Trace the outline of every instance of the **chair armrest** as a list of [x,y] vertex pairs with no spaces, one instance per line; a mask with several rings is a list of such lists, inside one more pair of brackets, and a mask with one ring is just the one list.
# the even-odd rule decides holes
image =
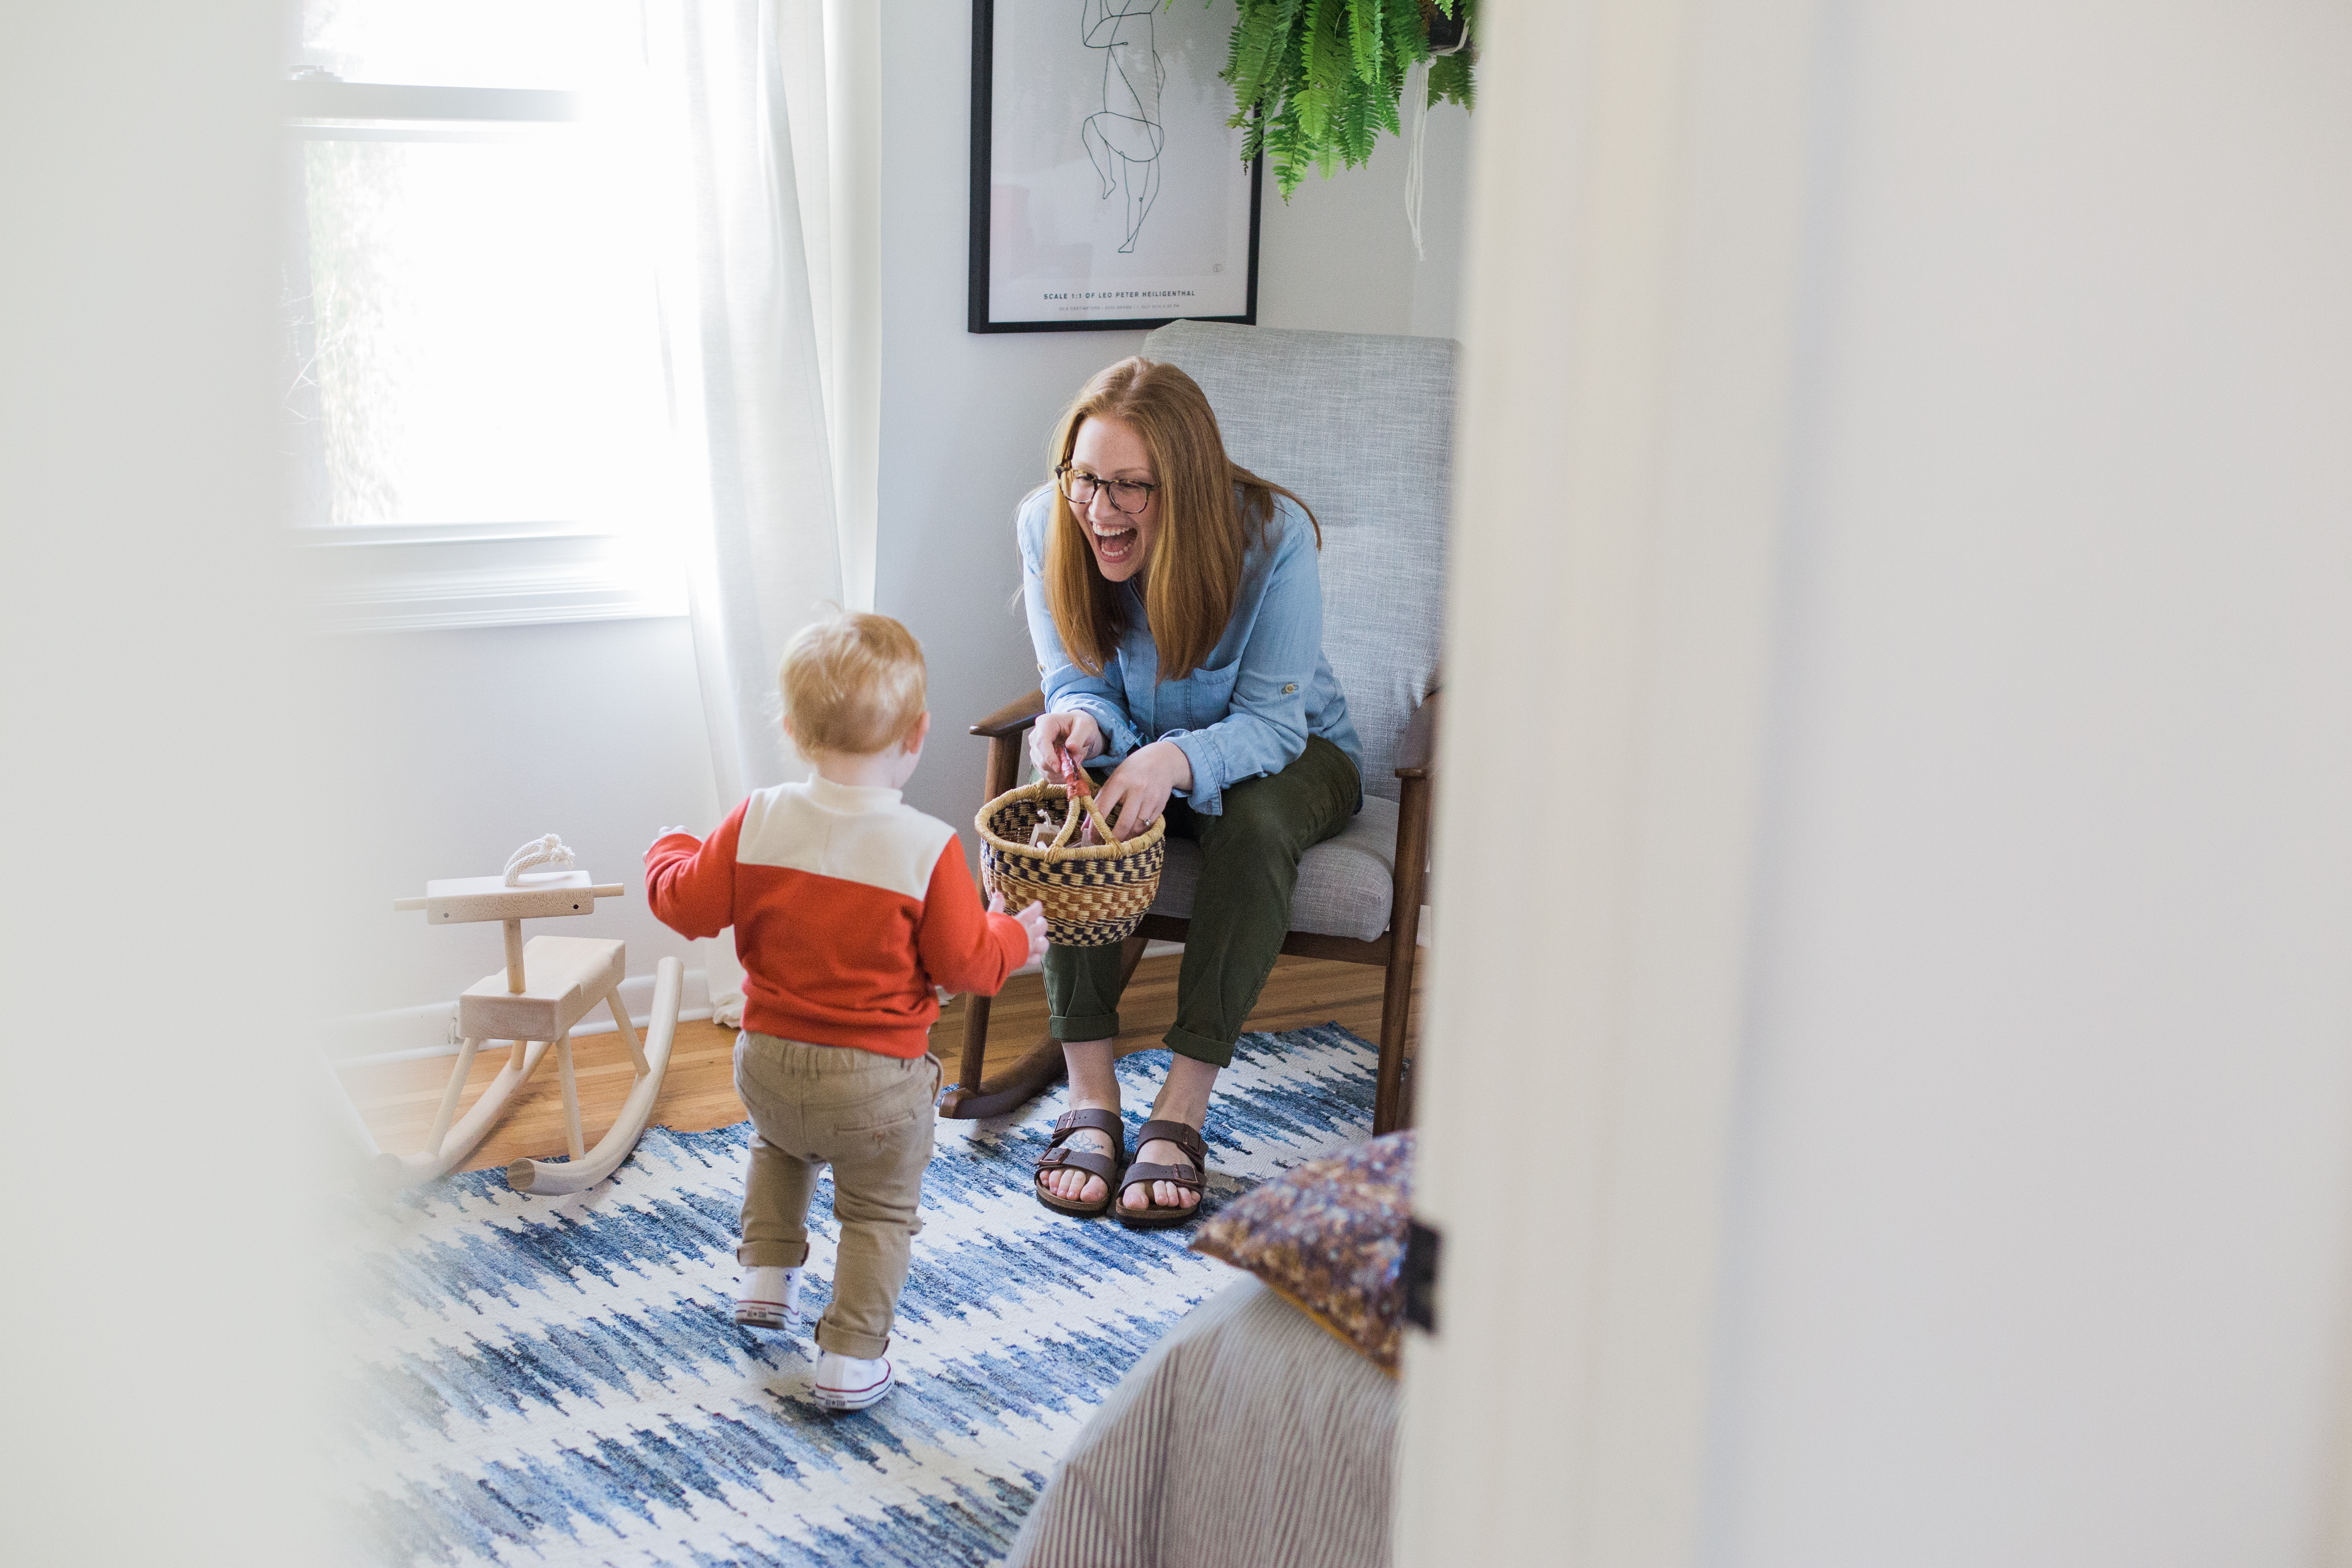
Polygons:
[[1436,769],[1437,731],[1439,721],[1440,691],[1433,689],[1411,716],[1397,750],[1395,774],[1401,778],[1433,778]]
[[1043,712],[1045,700],[1041,689],[1034,689],[972,725],[970,733],[992,739],[1015,736],[1029,728]]

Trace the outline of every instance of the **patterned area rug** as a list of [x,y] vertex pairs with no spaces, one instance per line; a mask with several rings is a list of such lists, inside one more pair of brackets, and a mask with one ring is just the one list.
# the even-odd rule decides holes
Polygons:
[[[1059,1089],[1012,1120],[941,1123],[891,1352],[902,1384],[869,1411],[832,1415],[809,1402],[813,1324],[827,1300],[835,1250],[829,1181],[819,1187],[803,1319],[788,1335],[740,1329],[730,1321],[737,1216],[748,1124],[701,1134],[651,1131],[613,1180],[570,1198],[516,1194],[495,1170],[457,1177],[352,1215],[365,1300],[350,1321],[355,1364],[337,1501],[352,1516],[358,1555],[383,1563],[941,1565],[1001,1560],[1065,1445],[1141,1352],[1233,1272],[1185,1248],[1192,1227],[1151,1233],[1055,1216],[1030,1197],[1028,1168],[1066,1102]],[[1211,1209],[1281,1171],[1369,1135],[1375,1049],[1338,1026],[1244,1037],[1210,1120]],[[1153,1050],[1119,1063],[1125,1100],[1146,1106],[1169,1054]]]

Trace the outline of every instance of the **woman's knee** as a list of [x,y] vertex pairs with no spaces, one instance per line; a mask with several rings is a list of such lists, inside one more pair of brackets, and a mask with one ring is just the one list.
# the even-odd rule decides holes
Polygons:
[[1278,854],[1296,860],[1301,827],[1293,804],[1282,790],[1267,787],[1276,782],[1271,778],[1257,778],[1231,786],[1224,793],[1223,812],[1213,829],[1203,834],[1204,848],[1218,852],[1239,850],[1255,856]]

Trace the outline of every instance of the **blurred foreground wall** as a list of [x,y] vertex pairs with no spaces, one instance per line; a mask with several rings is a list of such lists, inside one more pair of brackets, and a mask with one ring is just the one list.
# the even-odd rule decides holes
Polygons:
[[1489,794],[1443,788],[1435,903],[1444,913],[1423,1083],[1423,1216],[1444,1235],[1438,1332],[1411,1346],[1402,1560],[1820,1568],[2339,1562],[2352,1275],[2352,8],[2323,4],[1492,4],[1480,70],[1446,763],[1451,781],[1488,774],[1503,735],[1529,831],[1497,833]]

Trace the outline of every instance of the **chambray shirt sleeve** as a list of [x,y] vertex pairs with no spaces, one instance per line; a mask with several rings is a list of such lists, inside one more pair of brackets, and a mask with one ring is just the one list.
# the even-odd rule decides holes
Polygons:
[[1172,741],[1187,754],[1193,778],[1186,795],[1192,811],[1221,816],[1223,791],[1234,783],[1279,772],[1303,754],[1309,733],[1307,707],[1321,657],[1322,604],[1314,533],[1305,516],[1285,500],[1277,512],[1283,535],[1274,547],[1250,630],[1240,653],[1227,717],[1197,730],[1171,730],[1159,738]]
[[1104,739],[1108,759],[1119,760],[1145,743],[1125,705],[1119,658],[1115,653],[1099,675],[1089,675],[1072,661],[1060,640],[1048,604],[1043,575],[1044,537],[1052,498],[1042,489],[1023,504],[1017,526],[1023,569],[1023,597],[1026,619],[1040,671],[1046,711],[1083,713],[1094,720]]

